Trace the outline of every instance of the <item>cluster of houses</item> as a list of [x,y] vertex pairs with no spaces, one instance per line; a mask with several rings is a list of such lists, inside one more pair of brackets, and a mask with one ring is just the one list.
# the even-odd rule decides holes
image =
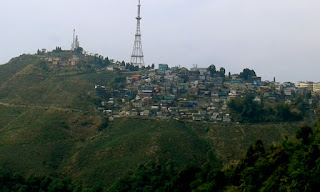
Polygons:
[[51,63],[51,64],[59,67],[70,66],[76,66],[79,62],[80,60],[78,56],[74,55],[71,55],[73,56],[67,59],[68,60],[63,60],[59,57],[46,57],[42,59],[45,61]]
[[316,84],[308,82],[299,82],[298,86],[291,82],[280,83],[273,81],[261,81],[261,77],[253,76],[245,80],[238,74],[232,74],[226,75],[224,73],[212,73],[206,68],[199,68],[196,66],[190,69],[183,67],[174,67],[170,68],[165,64],[159,64],[159,68],[147,70],[139,71],[139,75],[133,75],[126,78],[125,87],[118,90],[113,90],[100,85],[95,85],[95,91],[101,95],[106,95],[99,109],[110,117],[133,116],[143,116],[153,118],[172,119],[180,119],[194,121],[212,121],[231,122],[233,117],[229,114],[227,104],[229,100],[246,95],[249,92],[255,95],[255,101],[260,102],[262,97],[271,102],[282,100],[289,103],[298,95],[306,96],[311,93],[320,93],[320,84]]

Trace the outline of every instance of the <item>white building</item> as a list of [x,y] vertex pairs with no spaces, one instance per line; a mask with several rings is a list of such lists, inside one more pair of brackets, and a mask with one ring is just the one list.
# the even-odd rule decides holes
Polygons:
[[314,83],[313,86],[313,92],[316,93],[320,93],[320,82],[316,83]]
[[309,91],[313,91],[313,84],[315,83],[311,82],[304,82],[300,81],[299,83],[298,81],[298,88],[305,88]]

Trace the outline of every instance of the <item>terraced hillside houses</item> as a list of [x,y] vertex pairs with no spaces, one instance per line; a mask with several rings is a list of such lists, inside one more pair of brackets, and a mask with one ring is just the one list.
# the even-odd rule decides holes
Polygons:
[[[112,120],[114,117],[129,116],[140,116],[153,118],[170,119],[177,119],[195,121],[205,121],[232,122],[233,118],[230,114],[227,104],[230,100],[243,97],[248,94],[254,94],[254,102],[258,103],[262,100],[272,103],[281,102],[289,104],[293,102],[298,96],[302,98],[309,104],[308,108],[312,113],[318,102],[318,84],[309,85],[309,81],[307,87],[303,87],[301,81],[297,87],[294,83],[288,82],[281,83],[274,81],[263,81],[257,76],[253,70],[245,69],[239,74],[225,74],[225,69],[216,70],[213,64],[207,68],[198,68],[196,65],[189,69],[182,67],[174,67],[170,68],[165,64],[160,64],[158,69],[150,68],[139,69],[140,74],[132,74],[121,80],[123,86],[115,89],[107,88],[102,85],[95,85],[96,94],[107,95],[107,97],[102,97],[102,101],[99,110],[108,115]],[[128,68],[123,66],[117,70],[125,72]]]

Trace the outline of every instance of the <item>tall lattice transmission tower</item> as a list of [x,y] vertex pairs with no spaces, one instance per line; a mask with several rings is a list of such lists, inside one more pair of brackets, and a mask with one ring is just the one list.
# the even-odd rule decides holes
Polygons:
[[140,15],[141,7],[140,0],[139,0],[138,9],[138,16],[136,17],[137,21],[137,26],[136,31],[134,44],[133,51],[131,57],[131,64],[133,64],[135,66],[139,66],[140,68],[144,66],[144,57],[142,49],[141,36],[141,19],[142,19]]

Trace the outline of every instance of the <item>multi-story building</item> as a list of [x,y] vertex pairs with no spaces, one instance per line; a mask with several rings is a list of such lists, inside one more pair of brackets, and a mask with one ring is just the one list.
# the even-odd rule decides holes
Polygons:
[[311,82],[304,82],[300,81],[299,83],[298,81],[298,88],[305,88],[309,91],[313,91],[313,84],[315,83]]
[[167,71],[169,69],[168,64],[159,64],[159,70],[162,71]]
[[313,92],[316,93],[320,93],[320,82],[316,83],[314,83],[313,86]]

